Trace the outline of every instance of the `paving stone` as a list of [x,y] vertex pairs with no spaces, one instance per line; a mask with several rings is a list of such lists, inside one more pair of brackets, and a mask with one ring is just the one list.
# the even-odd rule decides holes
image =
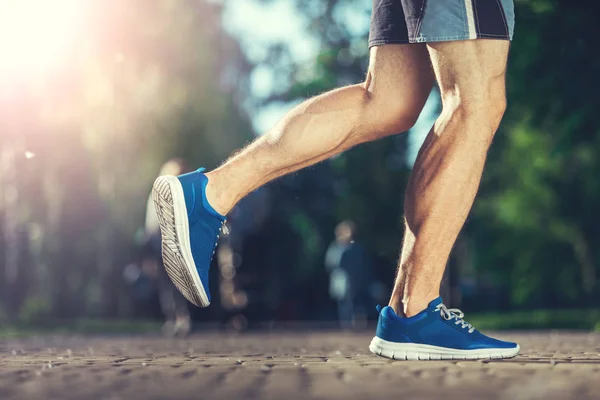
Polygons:
[[518,341],[522,348],[521,354],[513,360],[475,361],[390,361],[371,354],[367,349],[373,332],[347,333],[317,332],[227,334],[208,332],[177,340],[154,337],[48,337],[0,340],[0,399],[28,400],[33,399],[170,399],[337,399],[374,399],[398,397],[400,387],[403,398],[435,399],[474,398],[499,399],[600,399],[600,335],[587,333],[525,332],[500,335],[503,339]]

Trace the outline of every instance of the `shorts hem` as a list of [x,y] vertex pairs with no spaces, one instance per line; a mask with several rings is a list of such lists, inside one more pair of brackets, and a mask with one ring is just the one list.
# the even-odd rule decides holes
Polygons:
[[375,39],[369,41],[368,46],[370,48],[376,46],[378,46],[390,44],[410,44],[412,43],[408,40],[403,39],[399,40],[383,39]]
[[455,36],[433,37],[420,37],[408,40],[403,39],[399,40],[387,39],[378,39],[370,40],[368,44],[368,48],[389,44],[415,44],[433,42],[460,41],[472,40],[481,39],[490,39],[505,40],[512,41],[512,37],[505,35],[483,34],[478,34],[475,38],[465,35]]

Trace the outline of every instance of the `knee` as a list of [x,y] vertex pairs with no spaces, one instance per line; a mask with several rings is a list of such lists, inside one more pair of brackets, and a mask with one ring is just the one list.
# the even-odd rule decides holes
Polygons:
[[505,95],[491,95],[462,98],[455,102],[454,111],[459,117],[471,122],[479,124],[483,127],[488,134],[494,134],[498,127],[502,119],[506,109],[507,104]]
[[369,130],[372,132],[371,137],[364,139],[371,140],[405,132],[414,126],[419,116],[424,105],[422,100],[413,98],[412,96],[405,96],[401,93],[392,93],[388,90],[387,92],[379,91],[367,92],[368,100],[364,110],[365,121],[375,129]]
[[380,106],[382,111],[380,121],[382,131],[384,135],[391,135],[406,132],[414,126],[422,110],[423,104],[417,104],[410,99],[402,99],[395,97],[397,98],[390,98],[382,104]]
[[444,95],[443,98],[443,110],[442,114],[449,118],[460,120],[461,125],[465,125],[464,134],[469,135],[475,135],[474,139],[479,139],[484,143],[490,144],[497,130],[504,115],[507,105],[505,92],[503,87],[496,89],[489,86],[485,86],[478,90],[466,91]]
[[487,104],[488,114],[489,115],[488,120],[494,134],[498,128],[505,113],[507,106],[507,101],[506,96],[504,90],[500,92],[492,92],[489,97]]

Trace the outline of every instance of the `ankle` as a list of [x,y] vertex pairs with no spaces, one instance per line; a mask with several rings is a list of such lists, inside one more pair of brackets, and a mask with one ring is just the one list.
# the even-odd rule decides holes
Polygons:
[[219,185],[219,180],[214,171],[212,172],[206,173],[208,180],[206,187],[205,192],[206,199],[212,208],[220,214],[225,216],[230,212],[233,207],[234,206],[227,201],[226,202],[227,198],[224,194],[223,190],[220,189]]
[[397,315],[405,317],[411,317],[421,312],[426,309],[431,301],[438,297],[437,296],[430,297],[432,296],[424,297],[417,297],[413,296],[409,298],[405,299],[399,299],[391,298],[389,305],[395,311]]
[[431,300],[421,299],[410,299],[410,301],[404,303],[404,313],[406,317],[411,317],[419,313],[427,308]]
[[404,307],[400,298],[398,298],[392,297],[389,302],[388,306],[392,308],[396,314],[396,315],[404,317],[405,316],[404,311]]

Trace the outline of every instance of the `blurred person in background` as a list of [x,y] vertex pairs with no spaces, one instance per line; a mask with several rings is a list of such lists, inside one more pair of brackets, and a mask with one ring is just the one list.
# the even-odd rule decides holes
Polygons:
[[272,180],[324,160],[360,144],[409,130],[415,124],[436,79],[440,90],[443,109],[420,150],[407,188],[405,206],[405,233],[396,281],[388,306],[380,309],[378,328],[370,346],[371,352],[393,359],[465,358],[474,359],[509,358],[519,353],[519,345],[486,337],[464,320],[461,310],[446,308],[440,296],[440,284],[451,250],[473,204],[480,182],[488,150],[506,108],[505,76],[509,49],[514,27],[514,6],[512,0],[485,1],[459,0],[434,1],[414,0],[391,1],[375,0],[370,29],[370,63],[365,81],[322,94],[297,105],[271,129],[215,170],[205,173],[204,169],[176,177],[172,175],[157,178],[153,188],[163,240],[163,255],[167,271],[179,289],[194,304],[205,307],[210,304],[208,273],[225,217],[243,197]]
[[[161,309],[166,320],[163,326],[163,334],[170,336],[184,336],[190,333],[191,327],[190,313],[188,309],[187,301],[176,288],[167,275],[162,264],[161,243],[161,234],[157,217],[155,206],[151,195],[148,200],[146,210],[144,256],[142,262],[142,271],[147,275],[155,278],[157,286]],[[187,167],[185,161],[177,157],[166,162],[162,167],[160,171],[160,175],[179,175],[187,172]]]
[[330,274],[330,297],[338,303],[338,318],[342,328],[362,327],[366,326],[368,301],[370,296],[371,276],[372,263],[368,253],[355,239],[356,228],[354,222],[346,220],[338,224],[335,230],[335,239],[326,252],[325,263],[326,268]]

